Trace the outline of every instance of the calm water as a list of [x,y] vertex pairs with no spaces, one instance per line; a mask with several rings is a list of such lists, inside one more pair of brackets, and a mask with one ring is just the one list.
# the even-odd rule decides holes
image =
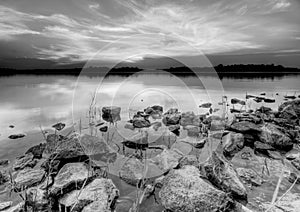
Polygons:
[[[244,78],[240,79],[232,78],[225,78],[221,80],[208,76],[204,76],[199,79],[195,77],[177,77],[166,74],[142,74],[131,77],[115,76],[107,78],[96,77],[92,78],[86,77],[79,78],[71,76],[22,76],[0,77],[0,159],[6,158],[12,160],[23,153],[29,147],[42,141],[43,137],[40,132],[40,127],[49,130],[51,126],[59,121],[65,122],[67,126],[71,126],[81,120],[85,126],[90,105],[95,95],[95,106],[99,108],[109,105],[114,105],[122,107],[120,126],[124,125],[132,116],[134,112],[156,104],[162,105],[165,111],[172,107],[177,107],[181,111],[193,111],[197,114],[207,113],[207,109],[200,109],[199,105],[206,102],[213,102],[213,109],[220,109],[215,115],[222,115],[222,107],[218,103],[222,101],[222,96],[226,95],[229,99],[235,97],[244,99],[246,93],[256,95],[265,92],[267,96],[277,99],[275,103],[264,105],[276,109],[283,100],[283,96],[287,94],[300,94],[299,75],[290,75],[280,78]],[[123,192],[133,191],[130,195],[135,196],[134,189],[125,184],[117,183]],[[26,137],[16,140],[8,140],[8,136],[16,133],[26,133]],[[255,109],[263,104],[247,101],[247,108]],[[277,177],[269,183],[269,197],[275,187]],[[129,131],[120,131],[123,137],[132,136]],[[153,200],[147,200],[145,204],[153,203]],[[256,191],[249,196],[257,197]],[[14,124],[14,129],[8,126]],[[158,205],[157,211],[162,211]],[[249,164],[243,164],[245,168]],[[155,206],[152,211],[156,211]]]

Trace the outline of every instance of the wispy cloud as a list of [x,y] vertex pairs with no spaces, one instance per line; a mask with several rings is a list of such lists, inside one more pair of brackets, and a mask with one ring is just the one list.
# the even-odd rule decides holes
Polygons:
[[32,44],[38,58],[69,61],[80,61],[89,59],[98,51],[108,44],[113,43],[110,47],[105,49],[99,57],[105,60],[116,60],[134,55],[137,60],[142,59],[144,55],[153,53],[170,56],[188,55],[192,53],[191,46],[195,47],[208,54],[216,54],[247,49],[266,50],[276,49],[279,41],[285,42],[287,38],[295,37],[295,25],[287,20],[275,18],[272,13],[283,12],[291,8],[292,3],[288,0],[247,0],[239,1],[229,0],[229,2],[219,1],[209,4],[197,1],[189,1],[184,3],[180,1],[168,1],[160,2],[127,0],[129,1],[111,0],[115,7],[122,7],[126,13],[123,17],[116,17],[112,14],[108,14],[104,4],[92,3],[83,6],[90,10],[93,17],[77,17],[72,14],[60,14],[44,15],[37,13],[26,13],[4,6],[0,6],[0,21],[0,40],[23,39],[18,35],[29,34],[37,36],[44,45]]

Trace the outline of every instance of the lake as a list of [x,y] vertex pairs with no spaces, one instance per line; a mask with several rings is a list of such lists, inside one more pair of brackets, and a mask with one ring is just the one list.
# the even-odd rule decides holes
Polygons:
[[[259,95],[264,92],[266,97],[274,98],[277,102],[268,104],[246,101],[246,109],[255,109],[263,105],[276,110],[279,104],[284,101],[284,95],[300,95],[299,75],[287,75],[282,77],[262,78],[247,78],[225,77],[221,79],[207,75],[199,77],[183,76],[179,77],[169,74],[148,74],[136,74],[130,77],[123,76],[95,77],[82,76],[78,77],[72,76],[52,76],[20,75],[5,77],[0,77],[0,159],[8,159],[12,161],[18,156],[22,155],[28,148],[43,141],[41,130],[51,131],[51,126],[58,122],[64,122],[68,126],[63,133],[68,133],[72,126],[78,127],[79,120],[84,128],[88,128],[88,112],[92,103],[93,107],[100,109],[104,106],[114,105],[121,107],[121,119],[118,123],[119,134],[125,138],[132,136],[132,132],[122,129],[135,112],[153,105],[162,105],[165,111],[171,108],[175,107],[182,111],[192,111],[196,114],[207,114],[208,109],[198,107],[203,103],[212,102],[215,110],[213,114],[222,116],[225,111],[221,104],[222,98],[226,94],[228,101],[235,97],[245,100],[245,94]],[[265,196],[260,198],[270,201],[270,196],[273,192],[277,181],[277,174],[269,184],[254,191],[250,194],[253,203],[258,194],[265,189]],[[129,190],[134,192],[134,188],[116,181],[124,199]],[[10,134],[25,133],[26,137],[15,140],[7,139]],[[240,109],[241,107],[228,104],[230,108]],[[148,204],[154,204],[152,200],[147,200],[143,207]],[[158,205],[157,210],[153,207],[153,211],[162,211]],[[188,137],[183,133],[180,138]],[[244,168],[250,164],[243,164]],[[234,163],[242,163],[240,160]],[[288,184],[284,181],[283,185]],[[274,167],[279,165],[275,163]]]

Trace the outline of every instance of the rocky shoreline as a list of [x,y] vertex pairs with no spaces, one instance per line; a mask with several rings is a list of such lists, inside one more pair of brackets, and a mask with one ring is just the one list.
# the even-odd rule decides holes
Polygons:
[[[170,109],[164,113],[162,107],[157,105],[138,112],[123,126],[127,130],[137,130],[142,133],[130,139],[126,139],[120,142],[123,147],[135,151],[129,157],[127,154],[119,171],[119,178],[128,184],[137,187],[137,197],[129,208],[131,212],[139,211],[139,205],[148,198],[155,195],[162,211],[171,212],[208,211],[232,211],[241,212],[258,211],[252,204],[248,205],[249,193],[252,187],[261,187],[272,175],[272,170],[265,161],[269,160],[289,171],[289,175],[278,178],[287,178],[291,187],[300,183],[299,177],[300,165],[300,99],[285,102],[278,107],[278,111],[274,111],[270,108],[263,106],[254,111],[235,113],[230,119],[208,114],[202,115],[196,115],[192,112],[181,112],[175,108]],[[0,160],[0,184],[6,186],[6,192],[13,192],[20,197],[18,202],[9,201],[0,203],[0,211],[14,212],[25,211],[121,211],[122,202],[117,201],[121,193],[107,171],[108,164],[112,164],[118,160],[121,150],[113,151],[108,140],[101,139],[110,133],[110,128],[116,127],[115,123],[120,120],[120,107],[103,107],[102,112],[102,121],[92,124],[91,128],[101,133],[101,136],[73,133],[64,136],[59,133],[65,126],[62,122],[52,126],[56,133],[45,135],[45,141],[29,149],[12,164],[7,160]],[[172,146],[148,142],[148,131],[143,129],[151,129],[156,130],[162,126],[169,130],[176,137],[184,129],[192,140],[186,139],[175,141]],[[262,204],[262,211],[293,211],[294,201],[299,204],[300,198],[286,199],[290,194],[286,194],[272,202]],[[204,162],[199,160],[201,151],[214,142],[217,143]],[[160,153],[148,159],[146,164],[144,156],[145,152],[152,149],[158,149]],[[150,168],[151,177],[147,177],[144,170],[147,165],[154,168]],[[238,165],[242,163],[247,163],[248,168]],[[189,151],[181,146],[187,146],[193,151]],[[200,106],[209,109],[210,104]]]

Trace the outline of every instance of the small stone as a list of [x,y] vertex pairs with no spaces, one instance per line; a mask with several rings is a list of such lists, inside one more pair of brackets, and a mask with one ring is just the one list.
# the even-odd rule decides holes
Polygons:
[[247,184],[251,186],[261,186],[263,182],[263,180],[256,172],[251,169],[243,168],[237,168],[236,170],[238,175],[241,179],[243,182],[243,183]]
[[212,103],[204,103],[199,106],[201,108],[210,108],[212,105]]
[[22,138],[26,136],[25,134],[15,134],[11,135],[7,138],[12,139],[17,139]]
[[107,132],[108,128],[108,126],[104,126],[98,129],[102,132]]
[[60,122],[58,123],[53,125],[52,128],[56,129],[57,131],[61,131],[63,129],[65,129],[63,128],[67,125],[65,124]]

